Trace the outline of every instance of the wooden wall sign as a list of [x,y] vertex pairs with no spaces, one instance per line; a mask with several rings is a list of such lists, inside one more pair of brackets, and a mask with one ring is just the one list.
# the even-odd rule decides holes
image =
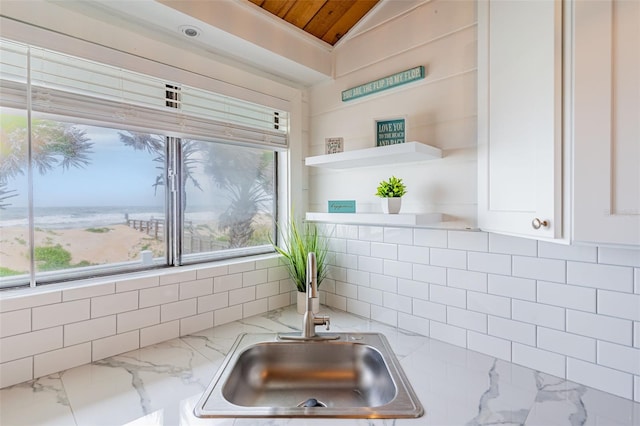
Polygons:
[[342,92],[342,101],[344,102],[355,99],[409,83],[421,79],[425,77],[425,66],[419,66],[403,71],[399,72],[389,76],[348,89]]

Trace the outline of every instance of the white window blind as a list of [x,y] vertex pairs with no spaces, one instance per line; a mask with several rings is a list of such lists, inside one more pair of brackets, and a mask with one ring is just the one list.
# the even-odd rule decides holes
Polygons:
[[78,119],[140,131],[165,132],[168,136],[189,137],[205,140],[233,141],[246,144],[280,147],[286,147],[288,143],[288,113],[175,82],[167,81],[150,76],[40,48],[4,40],[0,40],[0,75],[1,105],[14,108],[26,108],[27,85],[30,77],[33,111]]

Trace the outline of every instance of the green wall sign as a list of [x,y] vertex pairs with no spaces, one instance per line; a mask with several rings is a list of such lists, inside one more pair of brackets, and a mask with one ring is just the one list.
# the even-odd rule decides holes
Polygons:
[[384,146],[398,144],[406,142],[405,134],[405,119],[393,119],[389,120],[376,120],[376,146]]
[[351,88],[342,92],[342,100],[343,102],[369,95],[415,81],[425,77],[425,70],[424,66],[419,66],[383,78]]

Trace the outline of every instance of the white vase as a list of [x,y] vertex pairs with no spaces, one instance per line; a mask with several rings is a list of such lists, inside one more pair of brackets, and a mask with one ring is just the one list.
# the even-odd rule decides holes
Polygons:
[[402,198],[400,197],[389,197],[387,198],[381,198],[382,206],[383,213],[388,214],[398,214],[400,210]]
[[[302,315],[306,312],[307,302],[306,293],[297,291],[297,312]],[[312,312],[316,315],[319,311],[319,297],[317,297],[312,299]]]

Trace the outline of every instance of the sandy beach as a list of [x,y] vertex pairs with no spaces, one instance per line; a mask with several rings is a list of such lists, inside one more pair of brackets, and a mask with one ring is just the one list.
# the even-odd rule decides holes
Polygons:
[[[103,264],[135,260],[140,259],[140,250],[152,250],[155,257],[164,254],[164,242],[155,239],[151,236],[122,224],[104,226],[107,232],[93,232],[89,229],[54,229],[46,230],[38,228],[35,232],[35,247],[54,246],[59,245],[71,254],[70,264],[77,264],[84,261],[94,264]],[[28,233],[26,227],[9,227],[0,229],[0,267],[8,268],[14,271],[27,272],[29,268],[28,251]]]

